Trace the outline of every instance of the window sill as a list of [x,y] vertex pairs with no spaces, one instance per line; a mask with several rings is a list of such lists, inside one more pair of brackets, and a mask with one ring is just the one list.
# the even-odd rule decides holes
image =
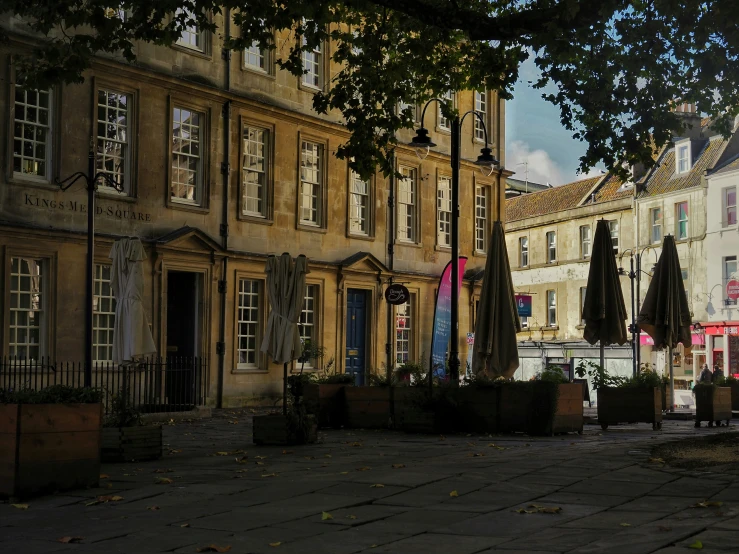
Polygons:
[[397,246],[409,247],[414,248],[423,248],[423,244],[422,243],[418,243],[396,239],[394,243]]
[[138,199],[137,198],[126,193],[120,193],[112,189],[110,190],[102,190],[98,188],[97,193],[97,198],[103,198],[108,200],[112,200],[131,203],[136,203]]
[[253,215],[244,214],[239,212],[237,215],[237,220],[256,224],[267,225],[273,225],[274,221],[270,218]]
[[[189,54],[199,58],[210,60],[212,59],[212,56],[204,50],[199,50],[195,48],[180,44],[174,42],[171,47],[174,50]],[[205,41],[208,39],[204,37]]]
[[360,240],[373,242],[375,240],[375,236],[358,234],[351,233],[347,233],[347,238],[355,240]]
[[472,257],[487,258],[487,253],[483,251],[475,250],[474,250],[472,255],[474,256]]
[[436,132],[439,133],[450,135],[451,135],[451,128],[447,128],[436,126],[435,129]]
[[269,71],[263,70],[245,65],[241,65],[241,70],[248,73],[252,75],[260,76],[271,80],[275,80],[276,76],[273,71]]
[[322,87],[316,87],[302,82],[302,80],[299,80],[298,86],[299,90],[312,94],[316,94],[322,91]]
[[45,179],[36,178],[22,174],[14,174],[8,179],[8,183],[21,186],[30,186],[42,189],[59,191],[61,190],[59,186],[53,182]]
[[439,244],[435,245],[434,250],[440,252],[451,252],[451,246],[437,245]]
[[205,207],[195,204],[191,204],[183,202],[179,202],[170,198],[167,202],[167,207],[172,209],[191,212],[200,213],[209,213],[209,208]]
[[322,234],[327,234],[327,229],[323,227],[310,225],[298,222],[297,228],[298,230]]
[[237,375],[242,374],[240,375],[251,374],[268,374],[270,370],[259,368],[237,368],[239,367],[231,369],[231,374]]

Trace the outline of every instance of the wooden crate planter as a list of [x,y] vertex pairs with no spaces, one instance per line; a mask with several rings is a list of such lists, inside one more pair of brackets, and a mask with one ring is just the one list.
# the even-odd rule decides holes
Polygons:
[[392,387],[360,386],[351,386],[345,388],[347,427],[368,429],[375,428],[389,428],[391,420],[391,401]]
[[694,389],[696,404],[695,426],[700,428],[701,422],[706,421],[709,427],[713,426],[714,422],[719,426],[723,420],[728,425],[732,417],[732,391],[730,387],[722,387],[707,385],[698,385]]
[[462,431],[478,433],[496,433],[499,429],[499,407],[500,387],[480,387],[466,386],[459,389],[459,411],[460,427]]
[[254,416],[253,421],[253,442],[257,445],[290,445],[308,443],[313,443],[317,441],[317,426],[315,416],[311,415],[304,416],[308,419],[308,435],[307,440],[303,440],[295,434],[294,430],[289,427],[287,418],[281,414],[270,414]]
[[99,485],[101,442],[102,404],[14,404],[0,405],[0,496],[22,499],[45,493],[95,486]]
[[638,422],[651,423],[654,430],[661,429],[662,425],[662,406],[661,387],[650,388],[642,387],[602,387],[597,390],[598,414],[598,421],[604,431],[611,425],[616,425],[620,423],[634,423]]
[[739,411],[739,382],[733,382],[728,385],[731,390],[731,405],[732,411]]
[[672,403],[671,398],[672,400],[669,389],[669,385],[663,385],[661,388],[661,399],[662,411],[664,412],[669,410]]
[[[455,431],[455,416],[450,414],[448,409],[436,409],[428,401],[429,390],[425,387],[398,387],[393,390],[392,398],[393,402],[393,422],[395,428],[411,433],[426,433],[431,434],[450,433]],[[438,390],[434,394],[438,398]]]
[[159,459],[162,455],[162,425],[157,425],[114,428],[104,428],[102,432],[101,461],[105,463],[143,461]]
[[321,384],[311,383],[304,386],[303,393],[303,399],[308,413],[315,415],[319,427],[328,427],[339,428],[346,425],[346,409],[345,394],[344,389],[348,386],[345,384]]
[[533,435],[552,435],[558,433],[574,432],[583,433],[583,424],[582,385],[570,383],[557,385],[558,393],[554,410],[548,408],[555,399],[550,397],[555,393],[548,383],[541,382],[519,383],[501,386],[499,390],[499,432],[523,432]]

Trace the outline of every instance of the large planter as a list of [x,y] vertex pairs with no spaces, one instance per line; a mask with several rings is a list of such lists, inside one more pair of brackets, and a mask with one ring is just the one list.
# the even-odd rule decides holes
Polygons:
[[142,461],[159,459],[162,455],[162,425],[157,425],[114,428],[104,428],[102,432],[101,460],[105,463]]
[[392,398],[393,404],[393,421],[395,428],[411,433],[424,433],[433,434],[454,432],[456,420],[456,403],[445,402],[441,404],[439,391],[434,391],[434,400],[429,402],[429,390],[424,387],[398,387],[393,390]]
[[364,386],[353,386],[345,388],[347,427],[368,429],[373,428],[389,428],[391,420],[391,401],[392,387]]
[[728,425],[732,417],[732,391],[730,387],[722,387],[710,385],[697,385],[694,389],[696,404],[695,426],[700,427],[702,421],[707,421],[709,427],[713,426],[714,422],[719,426],[723,420]]
[[661,387],[661,403],[663,412],[668,411],[673,403],[669,388],[669,384],[665,385],[663,384]]
[[733,382],[729,384],[731,391],[731,405],[732,411],[739,411],[739,382]]
[[459,389],[459,416],[461,429],[468,432],[483,433],[489,434],[498,432],[500,387],[482,387],[466,386]]
[[552,435],[557,433],[574,432],[582,433],[583,427],[582,385],[570,383],[557,385],[556,389],[546,382],[535,381],[502,385],[499,390],[499,402],[498,423],[500,433],[523,432],[532,435]]
[[603,430],[607,429],[611,425],[616,425],[620,423],[634,423],[638,422],[651,423],[654,430],[661,429],[662,423],[662,406],[661,387],[650,388],[642,387],[602,387],[597,390],[598,414],[598,420]]
[[308,413],[315,415],[319,427],[329,427],[338,428],[346,425],[346,416],[345,393],[346,384],[319,384],[311,383],[305,385],[303,389],[303,399]]
[[89,404],[14,404],[0,405],[0,496],[19,498],[25,498],[44,493],[97,486],[99,482],[100,470],[102,403]]
[[307,436],[301,436],[297,429],[291,426],[287,417],[282,414],[270,414],[254,416],[253,421],[253,442],[257,445],[288,445],[312,443],[316,442],[317,438],[317,427],[315,416],[309,414],[305,416],[307,419]]

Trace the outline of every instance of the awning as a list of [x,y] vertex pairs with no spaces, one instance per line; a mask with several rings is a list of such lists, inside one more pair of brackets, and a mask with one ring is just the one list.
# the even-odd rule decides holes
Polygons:
[[699,322],[706,335],[739,335],[739,321],[723,321],[719,322]]
[[[692,332],[692,346],[701,346],[705,345],[705,334],[701,332]],[[653,338],[645,334],[640,334],[640,345],[644,345],[653,346],[654,342]]]

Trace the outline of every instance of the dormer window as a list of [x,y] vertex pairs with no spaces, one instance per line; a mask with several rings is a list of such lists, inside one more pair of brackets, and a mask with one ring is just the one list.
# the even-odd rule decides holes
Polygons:
[[691,169],[690,150],[690,144],[691,143],[687,142],[682,144],[678,144],[676,148],[676,173],[681,174],[687,172]]

